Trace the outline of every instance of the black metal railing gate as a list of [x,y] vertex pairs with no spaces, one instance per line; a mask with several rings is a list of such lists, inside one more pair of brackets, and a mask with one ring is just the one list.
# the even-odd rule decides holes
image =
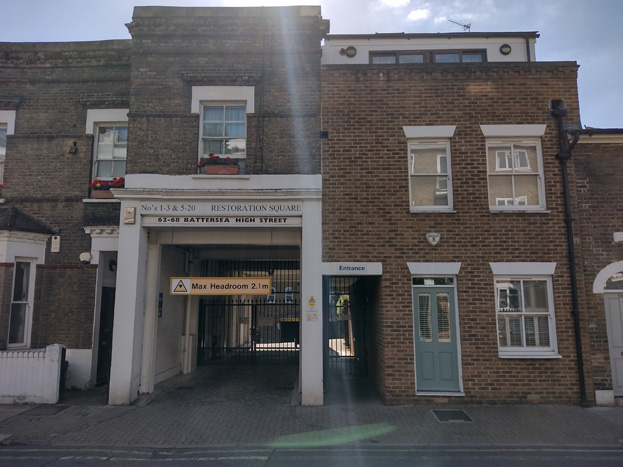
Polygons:
[[204,277],[264,277],[270,274],[272,286],[271,294],[266,296],[210,296],[200,299],[198,323],[198,364],[203,365],[211,363],[241,363],[298,361],[299,346],[300,301],[299,262],[294,260],[252,261],[212,261],[205,266]]

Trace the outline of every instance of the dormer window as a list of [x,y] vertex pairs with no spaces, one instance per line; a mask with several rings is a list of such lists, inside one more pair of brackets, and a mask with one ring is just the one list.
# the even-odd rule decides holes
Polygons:
[[430,50],[425,51],[394,51],[370,52],[370,64],[395,64],[440,63],[473,63],[486,62],[486,51],[482,50],[442,50],[438,51]]

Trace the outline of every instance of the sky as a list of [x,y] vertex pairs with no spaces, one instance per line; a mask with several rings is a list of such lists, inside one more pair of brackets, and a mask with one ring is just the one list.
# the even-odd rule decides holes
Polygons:
[[321,5],[323,18],[330,20],[330,34],[370,34],[378,32],[431,33],[444,32],[463,32],[463,27],[450,21],[471,25],[471,32],[500,32],[537,31],[536,57],[538,61],[575,61],[580,65],[578,76],[581,122],[584,127],[603,128],[623,128],[623,2],[618,0],[361,0],[105,0],[0,0],[0,42],[64,42],[118,39],[131,39],[125,24],[131,23],[133,6],[152,6],[159,5],[179,7]]

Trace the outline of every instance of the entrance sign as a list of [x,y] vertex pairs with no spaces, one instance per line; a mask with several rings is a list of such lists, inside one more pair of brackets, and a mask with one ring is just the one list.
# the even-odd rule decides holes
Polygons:
[[254,277],[250,278],[228,277],[207,278],[203,277],[199,278],[190,278],[172,277],[170,280],[170,295],[271,295],[271,277]]

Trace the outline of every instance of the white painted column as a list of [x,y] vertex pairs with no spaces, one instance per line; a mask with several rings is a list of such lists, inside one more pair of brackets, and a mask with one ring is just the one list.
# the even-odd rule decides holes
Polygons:
[[[141,369],[143,334],[143,316],[145,309],[145,298],[147,254],[147,233],[141,226],[141,217],[137,214],[136,223],[128,225],[121,223],[119,237],[118,262],[113,337],[112,361],[109,388],[109,405],[128,405],[137,398],[141,373]],[[126,205],[122,204],[122,212]]]
[[145,307],[145,313],[143,329],[143,339],[141,372],[140,393],[149,393],[153,392],[155,383],[155,361],[157,337],[158,320],[157,316],[160,275],[161,250],[158,235],[152,234],[149,239],[148,247]]
[[305,406],[323,406],[323,364],[322,279],[322,216],[320,200],[303,201],[301,260],[301,321],[300,375],[301,403]]

